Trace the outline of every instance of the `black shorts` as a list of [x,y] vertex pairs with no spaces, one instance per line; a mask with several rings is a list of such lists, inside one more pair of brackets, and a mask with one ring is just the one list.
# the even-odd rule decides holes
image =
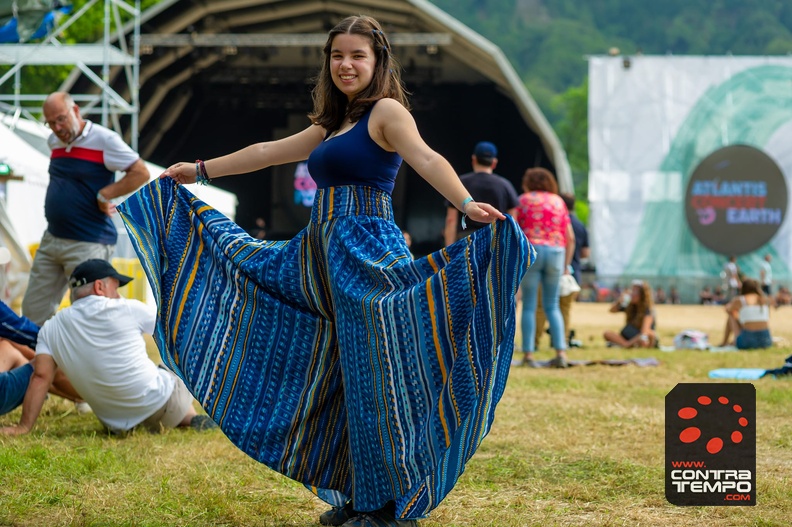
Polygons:
[[621,337],[628,341],[640,334],[640,329],[628,323],[621,331]]

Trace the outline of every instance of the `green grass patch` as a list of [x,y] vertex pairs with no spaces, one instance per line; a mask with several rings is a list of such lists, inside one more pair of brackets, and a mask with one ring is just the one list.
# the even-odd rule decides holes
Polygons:
[[[787,526],[792,515],[792,379],[763,379],[754,383],[757,393],[757,505],[753,507],[676,507],[664,500],[664,399],[677,382],[709,382],[707,371],[723,367],[779,367],[792,350],[776,349],[747,353],[674,352],[618,350],[605,348],[599,339],[606,324],[580,328],[586,348],[569,352],[572,358],[589,359],[655,357],[662,363],[658,367],[614,366],[582,366],[563,370],[513,368],[491,432],[450,494],[421,527],[688,526]],[[106,436],[93,415],[77,416],[71,404],[51,396],[35,430],[25,437],[0,438],[0,526],[274,526],[314,526],[325,505],[300,485],[251,460],[232,445],[219,431],[174,430],[158,435],[136,432],[123,439]],[[587,309],[606,311],[605,305],[575,306],[574,314],[584,317]],[[0,418],[0,425],[18,421],[19,410]],[[678,327],[699,327],[686,316]],[[545,347],[538,358],[549,358],[552,354]],[[604,313],[603,323],[617,322]],[[663,329],[673,334],[674,325]],[[671,319],[667,311],[661,320]]]

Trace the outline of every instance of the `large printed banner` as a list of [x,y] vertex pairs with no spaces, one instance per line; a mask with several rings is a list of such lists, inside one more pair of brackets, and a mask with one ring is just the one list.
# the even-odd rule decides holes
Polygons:
[[594,57],[589,60],[590,241],[598,275],[612,277],[717,278],[730,254],[737,256],[740,267],[748,276],[759,277],[759,264],[766,254],[771,254],[774,280],[788,283],[792,258],[791,228],[788,207],[792,185],[792,57],[714,57],[638,56],[634,57]]

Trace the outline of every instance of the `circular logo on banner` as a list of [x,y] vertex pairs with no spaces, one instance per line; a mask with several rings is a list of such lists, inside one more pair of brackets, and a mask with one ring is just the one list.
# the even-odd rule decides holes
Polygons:
[[688,184],[685,200],[687,222],[696,238],[706,247],[720,254],[737,256],[751,252],[763,246],[773,238],[781,226],[786,215],[788,196],[786,181],[779,167],[766,153],[746,145],[732,145],[716,151],[703,160],[695,169]]

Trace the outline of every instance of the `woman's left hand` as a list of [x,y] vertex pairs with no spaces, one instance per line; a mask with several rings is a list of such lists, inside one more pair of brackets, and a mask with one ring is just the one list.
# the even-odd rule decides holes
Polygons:
[[505,216],[493,206],[487,203],[477,202],[468,202],[464,208],[464,212],[470,219],[480,223],[491,223],[499,219],[505,219]]

